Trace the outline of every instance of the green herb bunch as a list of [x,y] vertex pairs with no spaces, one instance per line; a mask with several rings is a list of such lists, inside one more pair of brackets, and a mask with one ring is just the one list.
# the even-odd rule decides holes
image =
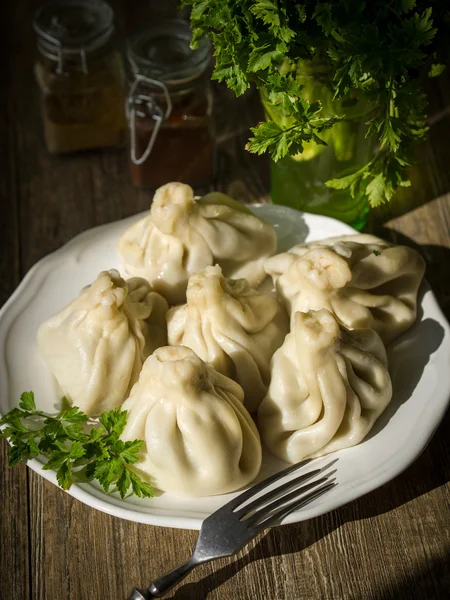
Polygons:
[[[150,497],[154,495],[152,488],[131,470],[130,466],[138,461],[137,453],[145,442],[138,440],[124,442],[118,438],[126,425],[127,413],[119,408],[101,414],[99,418],[100,426],[93,426],[87,434],[84,428],[89,418],[76,407],[64,407],[55,417],[36,409],[33,392],[24,392],[21,396],[19,407],[11,410],[0,420],[0,426],[5,426],[0,432],[0,436],[10,440],[9,462],[11,466],[41,455],[49,459],[43,467],[44,470],[55,470],[58,483],[63,489],[69,489],[73,483],[97,479],[107,494],[112,486],[120,493],[122,499],[131,491],[139,497]],[[68,403],[63,398],[63,406]]]
[[264,91],[270,102],[292,120],[289,125],[272,121],[264,122],[254,128],[246,149],[259,154],[269,152],[274,160],[302,153],[305,142],[326,143],[320,135],[345,116],[323,115],[320,99],[307,100],[297,77],[299,67],[304,61],[317,60],[327,68],[326,84],[335,100],[351,97],[367,102],[369,109],[366,116],[368,135],[376,136],[378,149],[371,161],[348,176],[326,182],[329,187],[348,190],[354,196],[365,191],[373,207],[389,201],[398,187],[411,185],[406,170],[414,160],[414,147],[426,134],[426,97],[421,86],[423,73],[436,77],[445,68],[441,61],[446,60],[439,48],[446,48],[450,19],[449,3],[445,0],[430,2],[411,0],[335,0],[327,2],[312,0],[182,0],[182,4],[191,6],[192,46],[196,47],[204,34],[212,40],[216,60],[213,78],[224,82],[240,96],[253,84]]

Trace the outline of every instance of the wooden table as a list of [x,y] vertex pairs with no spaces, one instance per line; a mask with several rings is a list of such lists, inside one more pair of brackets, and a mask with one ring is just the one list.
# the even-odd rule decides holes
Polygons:
[[[199,567],[170,597],[178,599],[212,599],[329,600],[445,599],[450,591],[450,415],[446,416],[427,449],[407,471],[385,486],[340,509],[311,521],[274,529],[261,536],[236,557]],[[43,146],[38,96],[32,75],[34,41],[29,27],[35,1],[17,3],[4,2],[8,58],[0,73],[2,93],[0,97],[0,240],[0,304],[5,301],[34,262],[88,228],[148,209],[151,195],[131,189],[124,149],[62,158],[50,157]],[[135,584],[140,586],[186,558],[196,538],[195,532],[141,525],[117,519],[83,505],[24,466],[7,468],[7,443],[2,441],[0,448],[0,599],[5,600],[83,600],[124,599]],[[411,191],[372,216],[371,229],[385,237],[418,246],[428,261],[428,277],[446,314],[450,316],[450,165],[450,118],[444,118],[432,128],[430,140],[422,149],[420,163],[414,172],[415,185]],[[223,122],[219,124],[220,162],[218,187],[243,201],[268,200],[268,161],[253,157],[242,150],[248,127],[261,117],[256,95],[235,101],[227,91],[217,91]],[[449,105],[450,77],[445,74],[431,89],[431,114],[435,114]],[[124,17],[122,2],[114,4],[125,29],[138,17],[130,8]],[[144,10],[154,10],[154,3]]]

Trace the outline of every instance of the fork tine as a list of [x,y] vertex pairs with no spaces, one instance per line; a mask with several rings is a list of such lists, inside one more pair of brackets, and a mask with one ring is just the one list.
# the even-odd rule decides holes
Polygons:
[[276,473],[251,487],[237,497],[233,499],[222,507],[224,509],[229,509],[233,510],[242,504],[247,500],[272,483],[293,472],[305,466],[310,463],[313,459],[307,459],[305,460],[290,466],[280,472]]
[[[258,498],[249,504],[234,512],[240,519],[243,515],[248,514],[253,510],[259,507],[288,490],[297,486],[302,483],[307,481],[330,467],[336,461],[334,461],[321,468],[309,472],[287,482]],[[337,471],[335,470],[327,474],[328,478]],[[319,482],[317,481],[312,485],[315,485]],[[296,491],[297,495],[299,490]]]
[[250,530],[253,535],[255,535],[261,531],[271,526],[275,522],[287,516],[296,510],[310,503],[337,485],[336,481],[332,481],[320,487],[319,489],[315,490],[306,496],[291,504],[283,507],[265,520],[258,524]]
[[[317,489],[317,486],[321,484],[329,481],[327,475],[325,477],[307,484],[282,497],[276,499],[272,502],[263,506],[258,510],[256,510],[250,517],[241,519],[249,528],[258,521],[268,515],[274,510],[280,507],[285,506],[298,499],[300,495],[312,489]],[[263,503],[267,499],[267,495],[259,499]],[[244,510],[248,507],[244,507]],[[249,515],[250,511],[248,511]]]

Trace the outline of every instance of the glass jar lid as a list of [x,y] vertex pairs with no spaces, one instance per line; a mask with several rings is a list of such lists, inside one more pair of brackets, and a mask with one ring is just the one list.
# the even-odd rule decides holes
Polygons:
[[41,53],[48,58],[62,62],[62,59],[94,51],[104,46],[111,37],[114,30],[113,17],[113,10],[104,0],[50,0],[40,7],[36,12],[33,25],[38,39],[38,47]]
[[193,50],[190,47],[192,32],[187,21],[174,19],[164,21],[155,26],[149,27],[133,36],[128,43],[127,56],[135,75],[139,74],[162,82],[169,86],[173,84],[179,85],[197,78],[206,70],[210,61],[210,43],[206,38],[202,39],[197,49]]

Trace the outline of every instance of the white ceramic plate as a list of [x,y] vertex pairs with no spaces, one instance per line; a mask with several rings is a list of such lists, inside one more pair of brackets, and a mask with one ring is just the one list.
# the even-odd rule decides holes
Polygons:
[[[424,286],[418,320],[415,326],[389,349],[394,389],[393,400],[367,439],[356,447],[335,453],[338,485],[330,492],[286,519],[286,523],[312,518],[332,510],[379,487],[400,473],[422,452],[444,415],[450,395],[450,329],[430,289]],[[0,412],[4,414],[18,403],[21,392],[33,389],[40,409],[51,411],[56,408],[58,399],[53,380],[37,350],[36,333],[40,323],[63,307],[78,294],[81,288],[93,281],[101,270],[121,267],[115,247],[120,234],[142,215],[92,229],[78,236],[65,246],[37,263],[26,276],[0,313]],[[130,498],[122,501],[119,496],[106,495],[94,484],[73,485],[69,493],[86,504],[115,516],[143,523],[184,528],[199,529],[203,519],[231,498],[233,494],[204,498],[186,498],[165,494],[152,499]],[[270,205],[250,207],[258,215],[275,226],[278,236],[278,251],[284,251],[296,243],[354,232],[350,227],[332,219],[298,212],[292,209]],[[265,452],[260,479],[286,466],[283,462]],[[27,463],[31,468],[56,485],[55,473],[42,470],[42,463],[35,459]]]

